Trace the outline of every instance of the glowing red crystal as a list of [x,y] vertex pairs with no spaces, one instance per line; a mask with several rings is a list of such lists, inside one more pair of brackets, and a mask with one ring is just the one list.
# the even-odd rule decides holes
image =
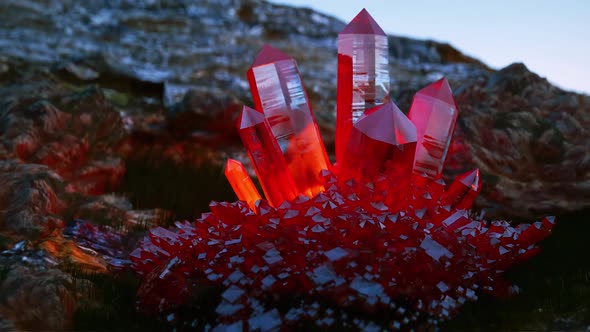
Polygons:
[[482,189],[479,169],[470,171],[460,175],[456,178],[441,198],[441,205],[444,206],[449,205],[454,208],[459,209],[470,209]]
[[284,157],[271,131],[271,129],[263,114],[244,105],[238,125],[238,131],[261,185],[266,198],[272,206],[279,206],[283,201],[292,199],[296,197],[298,192],[296,186]]
[[357,183],[374,183],[382,179],[386,179],[386,187],[395,184],[396,190],[390,192],[386,200],[392,203],[397,202],[402,204],[409,189],[416,144],[416,128],[391,100],[383,105],[377,106],[369,110],[354,124],[341,165],[339,165],[339,177],[342,182],[353,178]]
[[352,126],[361,117],[365,110],[384,103],[388,99],[390,83],[388,65],[388,39],[383,31],[367,11],[363,9],[340,33],[338,37],[338,78],[337,101],[336,146],[336,157],[338,162],[342,161]]
[[[505,293],[508,289],[500,274],[514,263],[529,258],[539,251],[533,244],[549,234],[555,221],[550,217],[526,227],[513,227],[505,221],[488,222],[471,218],[466,210],[450,208],[448,217],[437,226],[430,215],[410,208],[396,212],[380,205],[380,194],[367,192],[360,198],[349,183],[344,183],[331,173],[323,172],[325,191],[311,199],[301,196],[274,208],[259,200],[255,214],[242,202],[211,204],[211,211],[193,223],[177,223],[175,233],[154,228],[131,255],[133,267],[146,278],[138,294],[144,311],[169,312],[185,303],[196,285],[223,285],[215,325],[220,327],[239,323],[243,326],[259,326],[259,317],[272,316],[272,322],[286,328],[296,326],[302,320],[320,320],[332,317],[339,320],[362,321],[363,314],[385,310],[391,313],[392,324],[401,327],[412,325],[404,313],[411,311],[416,318],[441,320],[451,318],[465,301],[477,299],[476,290]],[[317,300],[325,307],[345,313],[334,317],[329,312],[318,312]],[[287,311],[268,313],[284,303],[291,303]],[[297,302],[290,301],[294,297],[302,298]]]
[[312,197],[324,189],[321,184],[320,172],[331,168],[319,130],[300,76],[295,60],[281,52],[265,44],[248,71],[248,77],[256,109],[263,112],[268,120],[273,134],[283,154],[300,193]]
[[414,171],[417,173],[424,173],[430,178],[435,179],[441,177],[444,163],[450,144],[458,115],[458,108],[454,100],[451,89],[446,78],[442,78],[419,91],[415,95],[408,115],[409,119],[416,125],[418,141],[414,165]]
[[252,180],[241,162],[233,159],[228,159],[225,168],[225,175],[234,191],[239,199],[248,203],[251,209],[255,211],[255,204],[257,200],[262,199]]

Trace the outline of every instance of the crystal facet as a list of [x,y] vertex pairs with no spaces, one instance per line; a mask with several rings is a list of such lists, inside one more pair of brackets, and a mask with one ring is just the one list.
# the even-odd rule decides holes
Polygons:
[[441,199],[441,205],[450,205],[454,208],[459,209],[469,209],[472,205],[482,189],[479,169],[475,169],[475,170],[467,172],[456,177],[444,194]]
[[388,99],[390,83],[388,65],[388,39],[383,31],[367,11],[363,9],[340,33],[338,37],[338,79],[337,102],[336,147],[336,157],[338,162],[342,161],[352,126],[362,115],[366,109],[382,104]]
[[391,100],[384,104],[368,110],[353,126],[342,163],[339,167],[339,177],[342,182],[353,178],[357,183],[365,183],[374,182],[384,179],[396,185],[396,190],[392,192],[389,201],[402,201],[409,188],[416,144],[416,128]]
[[418,141],[414,165],[414,171],[417,173],[425,173],[429,178],[434,179],[441,177],[443,166],[450,144],[458,115],[458,108],[454,100],[451,89],[446,78],[442,78],[417,92],[413,100],[408,116],[416,127]]
[[298,188],[299,193],[310,197],[315,195],[324,189],[321,184],[320,172],[331,168],[320,133],[299,73],[295,60],[281,52],[265,44],[248,71],[248,77],[256,109],[263,112],[283,154]]
[[282,153],[271,131],[270,127],[263,114],[244,105],[242,111],[238,127],[239,134],[246,149],[266,197],[270,204],[274,206],[280,205],[283,201],[294,199],[297,195],[297,188],[289,170],[288,166]]
[[234,191],[239,199],[248,203],[251,209],[255,211],[255,204],[257,200],[262,199],[252,180],[241,162],[233,159],[228,159],[225,168],[225,175]]
[[[450,208],[446,217],[435,226],[429,213],[421,214],[410,208],[401,211],[383,210],[376,202],[380,195],[376,193],[363,195],[362,199],[352,194],[349,184],[338,181],[333,173],[323,172],[325,191],[311,199],[296,198],[276,208],[265,206],[263,199],[257,203],[258,213],[251,212],[242,201],[231,203],[211,203],[212,210],[193,223],[177,223],[174,232],[159,228],[152,229],[130,256],[133,268],[145,278],[138,295],[143,311],[168,312],[190,301],[190,294],[203,294],[197,290],[208,284],[214,287],[223,286],[222,299],[216,310],[218,329],[224,324],[249,323],[265,317],[274,330],[279,325],[288,330],[295,329],[302,320],[324,320],[331,317],[330,313],[318,311],[317,298],[351,316],[351,320],[357,320],[383,309],[402,327],[412,328],[410,321],[404,321],[405,313],[413,312],[423,319],[444,320],[454,316],[465,301],[477,299],[476,288],[492,293],[505,293],[508,288],[501,277],[501,272],[515,263],[539,253],[535,244],[550,233],[555,221],[547,217],[533,224],[513,227],[505,221],[472,220],[466,210]],[[460,183],[472,190],[479,189],[476,174],[461,177]],[[278,305],[289,303],[290,309],[274,313],[267,317]],[[302,301],[291,301],[295,295]]]

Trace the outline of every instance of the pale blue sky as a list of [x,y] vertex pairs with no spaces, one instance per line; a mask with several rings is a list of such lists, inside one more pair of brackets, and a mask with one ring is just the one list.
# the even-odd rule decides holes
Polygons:
[[467,54],[474,56],[495,68],[501,68],[513,62],[523,62],[532,70],[562,88],[590,94],[590,0],[492,0],[488,1],[474,0],[413,0],[366,0],[362,1],[342,0],[272,0],[272,2],[312,8],[324,13],[332,15],[348,23],[364,6],[387,33],[411,37],[448,42]]

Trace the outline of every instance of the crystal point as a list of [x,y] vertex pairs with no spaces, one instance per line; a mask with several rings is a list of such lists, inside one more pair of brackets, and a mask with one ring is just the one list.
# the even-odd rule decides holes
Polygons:
[[363,8],[353,19],[339,34],[368,34],[386,36],[385,32],[382,29],[373,18],[366,9]]
[[244,129],[249,128],[262,123],[266,120],[264,114],[246,106],[244,106],[240,117],[238,123],[238,129]]
[[392,101],[369,110],[365,116],[361,117],[354,127],[364,134],[375,140],[381,141],[393,145],[400,145],[408,143],[416,142],[417,139],[415,127]]
[[363,114],[366,109],[382,104],[387,101],[389,94],[388,43],[387,37],[367,11],[363,9],[340,33],[338,39],[338,78],[337,101],[336,148],[336,157],[338,162],[342,161],[352,126]]
[[429,85],[417,92],[417,94],[430,97],[447,103],[454,106],[455,102],[452,91],[447,78],[444,77]]
[[247,202],[251,209],[255,212],[255,204],[261,197],[253,182],[241,162],[233,159],[227,159],[225,170],[225,175],[234,191],[240,200]]
[[275,62],[283,60],[293,60],[288,55],[273,47],[267,44],[265,44],[259,52],[252,64],[251,67],[256,67]]
[[474,191],[478,191],[481,190],[480,185],[480,174],[479,169],[475,169],[475,170],[467,172],[457,177],[458,180],[467,187],[471,187],[469,188]]
[[459,209],[469,209],[472,205],[482,189],[479,169],[474,169],[476,170],[469,171],[458,176],[456,178],[445,192],[441,198],[441,205],[450,205],[454,208]]
[[458,115],[458,109],[455,103],[450,86],[446,78],[442,78],[419,91],[414,97],[408,116],[415,125],[417,130],[418,141],[414,165],[414,173],[425,173],[430,179],[441,178],[443,167],[450,144]]
[[323,190],[322,181],[320,174],[322,170],[330,169],[331,167],[321,136],[298,70],[295,60],[283,53],[269,46],[265,46],[260,52],[252,66],[248,71],[248,77],[256,109],[263,112],[269,124],[273,135],[287,163],[290,172],[295,181],[299,194],[303,194],[311,197]]
[[391,191],[386,203],[397,206],[403,203],[406,193],[409,189],[414,155],[416,144],[416,130],[414,126],[393,102],[389,101],[366,112],[353,127],[338,175],[341,181],[353,179],[358,183],[368,183],[384,177],[387,183],[395,184],[397,190]]
[[276,206],[280,205],[283,201],[292,199],[297,196],[297,188],[289,170],[288,166],[280,149],[272,133],[268,122],[262,113],[261,113],[244,105],[238,124],[238,131],[261,185],[267,199],[271,205]]

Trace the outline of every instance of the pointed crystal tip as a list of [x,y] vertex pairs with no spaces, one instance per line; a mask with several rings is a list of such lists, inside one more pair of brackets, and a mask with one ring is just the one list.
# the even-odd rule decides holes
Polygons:
[[241,129],[248,128],[256,125],[264,121],[265,117],[263,113],[257,111],[247,106],[243,106],[240,118],[238,124],[238,128]]
[[386,35],[380,26],[376,22],[366,9],[363,9],[339,34],[365,34],[380,35],[384,36]]
[[452,91],[448,81],[445,76],[437,81],[430,84],[417,92],[416,95],[420,95],[427,96],[432,98],[437,99],[446,103],[454,106],[455,103]]
[[416,127],[399,109],[392,101],[386,103],[367,110],[364,115],[353,126],[364,134],[375,140],[381,141],[393,145],[401,145],[417,141]]
[[226,166],[225,169],[226,173],[232,170],[240,168],[244,166],[239,161],[229,158],[228,158],[226,162]]
[[479,190],[480,182],[480,174],[479,167],[475,169],[467,172],[458,176],[457,179],[466,186],[471,188],[474,192]]
[[291,57],[277,49],[267,44],[265,44],[259,52],[251,66],[251,67],[255,67],[275,62],[283,60],[287,60],[292,59]]

